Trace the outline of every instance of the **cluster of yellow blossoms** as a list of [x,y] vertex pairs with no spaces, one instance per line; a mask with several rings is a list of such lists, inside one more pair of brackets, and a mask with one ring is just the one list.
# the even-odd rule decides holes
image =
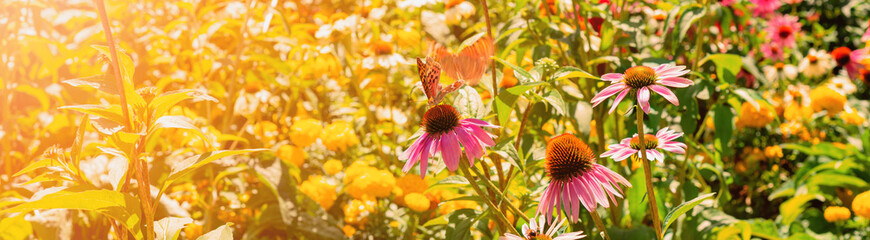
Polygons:
[[[852,203],[852,210],[855,214],[857,216],[870,219],[870,191],[866,191],[860,194],[859,194],[853,198]],[[824,211],[824,218],[829,222],[839,222],[847,220],[851,218],[851,213],[849,209],[845,207],[836,206],[827,207]]]
[[300,191],[312,199],[325,209],[331,208],[337,198],[336,186],[327,182],[323,177],[316,175],[311,176],[305,181],[300,185]]
[[748,102],[744,102],[741,107],[740,116],[737,118],[736,125],[738,128],[742,128],[746,127],[751,128],[761,128],[765,126],[774,120],[776,116],[774,109],[768,104],[759,102],[759,108]]

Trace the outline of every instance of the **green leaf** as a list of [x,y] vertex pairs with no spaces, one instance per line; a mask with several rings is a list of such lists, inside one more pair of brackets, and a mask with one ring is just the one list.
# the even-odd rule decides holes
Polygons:
[[538,80],[534,79],[533,80],[532,74],[527,71],[521,67],[512,64],[499,58],[495,58],[495,60],[513,69],[514,70],[514,74],[520,84],[523,84],[533,82]]
[[730,146],[731,144],[732,135],[734,128],[734,113],[732,112],[732,108],[724,104],[718,104],[713,108],[714,116],[715,136],[714,145],[721,154],[725,156],[730,156],[733,151]]
[[519,97],[527,91],[531,89],[544,83],[545,82],[533,82],[529,83],[526,83],[515,86],[500,92],[495,100],[495,106],[498,119],[499,123],[506,123],[509,118],[514,105]]
[[9,240],[23,240],[28,238],[28,236],[31,236],[33,231],[31,223],[25,220],[24,217],[26,215],[19,215],[15,217],[6,217],[0,220],[0,239]]
[[179,232],[188,224],[193,222],[192,218],[187,217],[183,218],[177,217],[166,217],[154,223],[154,231],[156,234],[156,240],[166,240],[177,239]]
[[[142,97],[136,91],[135,87],[134,87],[132,78],[134,74],[135,67],[130,56],[119,51],[117,55],[119,63],[119,68],[122,78],[122,82],[128,105],[130,106],[130,111],[137,109],[146,109],[146,103]],[[106,46],[92,45],[93,48],[97,50],[108,59],[111,59],[110,48]],[[129,115],[133,115],[132,111]],[[119,123],[124,123],[123,121]]]
[[[113,191],[100,189],[84,186],[77,186],[68,188],[50,188],[34,194],[34,199],[11,208],[0,211],[0,214],[19,212],[29,212],[41,209],[73,209],[94,211],[100,213],[116,220],[128,229],[136,239],[141,239],[143,234],[140,228],[141,214],[139,200],[133,196]],[[43,196],[43,193],[48,193]]]
[[29,165],[24,168],[13,175],[13,177],[17,177],[19,176],[47,166],[52,166],[58,161],[50,159],[49,159],[45,158],[47,159],[43,159],[33,162]]
[[222,158],[230,156],[266,150],[268,149],[247,149],[245,150],[226,150],[210,152],[205,153],[187,158],[183,160],[176,162],[172,165],[171,172],[164,182],[158,194],[158,196],[162,195],[167,188],[180,178],[209,163]]
[[702,202],[702,201],[715,195],[715,193],[709,193],[697,197],[697,198],[688,201],[681,204],[669,212],[664,219],[664,223],[662,233],[665,233],[671,224],[676,221],[679,217],[687,212]]
[[216,229],[209,232],[201,236],[196,240],[233,240],[233,236],[232,229],[229,224],[228,224],[221,226]]
[[75,111],[96,116],[101,117],[119,124],[124,124],[125,122],[123,118],[122,110],[120,106],[116,105],[109,106],[95,105],[76,105],[72,106],[62,106],[57,109],[66,109]]
[[599,79],[599,78],[588,73],[578,68],[569,66],[567,66],[559,69],[555,72],[553,77],[557,80],[561,80],[571,78],[584,78]]
[[458,94],[454,100],[454,106],[459,110],[461,114],[474,118],[480,119],[484,117],[486,113],[485,107],[483,102],[480,96],[474,88],[470,86],[465,86],[457,90]]
[[469,184],[469,182],[465,177],[458,175],[452,175],[454,176],[449,176],[443,179],[432,185],[432,187],[438,186],[441,185],[457,185],[455,184],[461,185],[465,185]]
[[516,148],[515,147],[512,140],[514,138],[504,138],[501,142],[497,143],[493,148],[495,152],[505,159],[511,164],[513,165],[522,172],[524,172],[524,164],[522,164],[521,159]]
[[189,90],[181,90],[164,93],[156,97],[148,104],[148,108],[151,114],[152,118],[158,118],[163,116],[170,108],[187,99],[193,99],[199,101],[205,100],[207,101],[218,102],[218,100],[201,91],[187,89]]
[[558,114],[564,116],[567,111],[567,106],[559,91],[555,90],[550,90],[552,91],[549,91],[543,95],[544,100],[554,107],[557,113]]
[[795,220],[803,213],[807,203],[812,200],[822,200],[824,199],[821,195],[817,194],[802,194],[794,197],[784,202],[780,206],[781,219],[782,226],[788,226]]
[[716,66],[717,77],[724,80],[728,83],[733,84],[736,82],[736,76],[740,71],[743,65],[743,61],[741,57],[737,55],[733,54],[712,54],[704,58],[701,62],[702,66],[706,61],[713,61]]

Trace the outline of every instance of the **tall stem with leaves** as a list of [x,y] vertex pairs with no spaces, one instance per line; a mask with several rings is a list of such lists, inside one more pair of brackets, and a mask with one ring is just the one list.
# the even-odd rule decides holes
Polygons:
[[[120,64],[116,47],[112,34],[107,14],[103,0],[95,0],[95,1],[110,51],[112,61],[110,65],[113,72],[119,88],[119,92],[123,117],[125,126],[124,130],[128,132],[134,132],[132,121],[128,106],[127,95],[127,90],[124,83],[123,74],[120,70]],[[147,162],[139,160],[138,149],[134,147],[131,153],[128,154],[129,161],[132,161],[133,171],[138,181],[138,188],[141,208],[144,216],[144,235],[147,240],[153,239],[153,214],[147,210],[151,209],[152,202],[149,183]]]
[[644,113],[639,102],[636,107],[637,125],[637,129],[640,149],[638,154],[643,165],[646,184],[646,188],[651,210],[651,215],[654,226],[653,226],[656,232],[657,239],[662,239],[662,231],[660,219],[658,212],[658,208],[653,186],[651,168],[649,161],[647,160],[646,145],[644,134],[644,125],[643,123]]

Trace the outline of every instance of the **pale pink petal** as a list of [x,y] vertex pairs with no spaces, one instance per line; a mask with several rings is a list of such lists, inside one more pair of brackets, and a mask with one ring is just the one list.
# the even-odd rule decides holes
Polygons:
[[673,104],[679,106],[679,101],[676,95],[669,89],[660,85],[652,85],[647,87],[651,89],[651,90],[661,95],[667,100]]
[[599,104],[611,96],[615,95],[615,94],[624,89],[628,88],[628,86],[623,83],[617,83],[607,87],[600,92],[595,96],[593,98],[590,102],[593,103],[593,107],[597,106]]
[[670,87],[683,88],[693,85],[694,83],[693,81],[686,78],[680,77],[672,77],[668,78],[664,78],[655,82],[659,84]]
[[617,81],[621,81],[623,78],[623,74],[615,73],[609,73],[601,76],[601,80],[609,81],[612,82]]
[[643,87],[638,90],[637,96],[638,102],[645,113],[649,114],[650,108],[649,100],[650,96],[649,94],[649,90],[647,87]]
[[460,120],[460,125],[466,125],[471,124],[482,127],[497,128],[500,126],[494,125],[492,124],[482,120],[470,118],[466,118],[468,119],[464,119]]
[[611,114],[612,114],[615,109],[617,108],[620,103],[624,98],[630,91],[630,89],[628,88],[626,88],[617,96],[613,102],[611,107],[608,113]]
[[468,161],[473,165],[474,160],[480,158],[483,154],[483,148],[480,144],[479,141],[470,134],[462,127],[458,127],[454,129],[460,142],[464,148]]

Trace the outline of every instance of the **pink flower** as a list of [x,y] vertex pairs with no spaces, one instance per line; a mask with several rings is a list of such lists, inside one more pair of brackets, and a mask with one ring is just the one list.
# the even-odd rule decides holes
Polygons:
[[417,162],[421,162],[420,175],[425,178],[429,158],[440,152],[447,167],[451,172],[457,170],[461,152],[460,145],[465,148],[465,153],[470,165],[474,164],[475,159],[482,157],[485,153],[484,146],[493,146],[494,142],[491,134],[480,128],[485,127],[495,128],[499,127],[477,119],[461,119],[460,113],[451,105],[437,105],[426,111],[422,120],[422,124],[425,131],[413,144],[400,155],[400,160],[406,160],[403,170],[406,174]]
[[[658,131],[656,135],[646,134],[644,136],[647,160],[651,161],[656,160],[661,163],[664,158],[664,154],[658,149],[674,153],[684,154],[687,146],[683,143],[671,141],[683,135],[667,128],[665,128]],[[617,161],[621,161],[633,156],[640,158],[634,155],[640,151],[640,139],[636,133],[632,138],[625,138],[618,144],[609,145],[608,147],[610,150],[602,154],[601,157],[609,157]]]
[[722,6],[729,6],[736,2],[738,0],[721,0],[719,1]]
[[766,16],[776,11],[782,4],[780,0],[748,0],[756,6],[753,13],[755,17],[762,16]]
[[774,43],[765,43],[760,46],[761,51],[763,54],[765,58],[770,59],[775,61],[779,61],[783,60],[783,53],[782,48],[778,45]]
[[542,239],[565,240],[573,240],[585,238],[583,231],[564,233],[555,237],[553,235],[560,230],[566,219],[562,219],[558,224],[551,224],[549,230],[544,228],[545,220],[542,216],[536,222],[536,218],[530,219],[529,223],[523,225],[522,230],[523,237],[508,233],[498,239],[500,240],[531,240]]
[[779,15],[768,21],[768,26],[765,30],[773,43],[777,43],[779,46],[786,47],[793,47],[795,44],[795,37],[796,33],[800,31],[801,25],[798,21],[798,17],[787,15]]
[[650,108],[649,99],[651,90],[661,95],[667,100],[675,105],[679,105],[679,101],[675,94],[665,86],[671,87],[682,88],[695,84],[691,80],[681,77],[689,72],[684,66],[675,66],[666,64],[653,68],[642,66],[637,66],[627,69],[624,74],[611,73],[605,74],[601,77],[602,80],[611,82],[611,85],[604,89],[592,98],[591,102],[594,107],[613,95],[619,94],[614,101],[609,113],[613,112],[622,100],[629,92],[636,91],[638,100],[644,113],[649,113]]
[[835,49],[831,52],[831,56],[833,57],[837,64],[837,66],[846,69],[847,72],[850,78],[854,79],[858,77],[859,71],[865,67],[861,62],[867,57],[868,49],[866,48],[858,49],[853,51],[846,47],[840,47]]
[[[603,166],[595,163],[595,156],[591,149],[581,140],[568,133],[549,139],[546,149],[546,170],[551,180],[539,201],[537,213],[542,214],[549,220],[553,218],[553,211],[555,207],[561,218],[562,210],[568,214],[571,222],[577,222],[581,204],[588,211],[594,211],[599,204],[606,208],[610,207],[609,198],[615,205],[617,201],[614,196],[622,198],[622,190],[618,184],[631,187],[631,183],[618,174]],[[557,209],[561,206],[561,210]]]
[[868,27],[868,28],[862,36],[861,40],[862,42],[866,42],[870,41],[870,27]]

